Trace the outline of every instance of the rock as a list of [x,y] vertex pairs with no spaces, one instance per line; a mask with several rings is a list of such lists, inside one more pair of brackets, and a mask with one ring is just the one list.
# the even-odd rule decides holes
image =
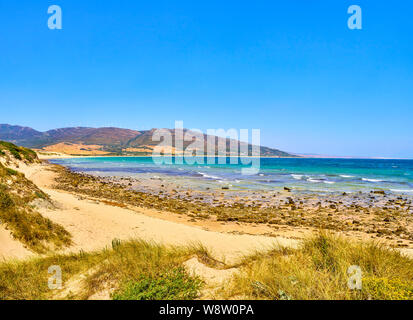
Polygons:
[[291,189],[287,187],[284,187],[284,190],[290,192],[291,192]]

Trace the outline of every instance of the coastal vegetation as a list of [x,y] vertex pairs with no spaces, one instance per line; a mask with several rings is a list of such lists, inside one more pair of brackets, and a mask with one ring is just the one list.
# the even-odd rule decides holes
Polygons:
[[[413,299],[413,260],[403,256],[397,251],[382,246],[373,242],[353,242],[325,233],[304,240],[299,249],[275,248],[267,252],[263,251],[246,257],[234,265],[219,264],[220,269],[236,268],[237,272],[228,281],[216,285],[216,299],[266,299],[275,300],[298,299],[341,299],[358,300],[362,299],[409,300]],[[116,241],[112,247],[100,251],[65,255],[55,255],[23,261],[7,262],[0,264],[0,299],[91,299],[104,296],[111,299],[122,300],[203,299],[204,280],[186,270],[184,263],[194,257],[211,267],[217,268],[216,262],[203,246],[180,247],[165,246],[139,240],[132,240],[124,242]],[[48,267],[55,264],[62,269],[63,287],[59,290],[51,290],[48,286]],[[348,284],[349,280],[348,268],[355,265],[361,268],[361,289],[351,289]]]
[[[48,195],[41,190],[21,173],[0,163],[0,223],[10,230],[14,238],[18,240],[32,250],[39,253],[43,253],[49,250],[63,247],[70,244],[70,234],[61,226],[44,217],[35,210],[34,204],[40,202],[46,203],[50,205]],[[6,163],[13,159],[30,163],[37,161],[37,155],[31,150],[0,141],[0,148],[3,153],[0,157],[4,158]]]
[[[224,295],[226,299],[239,296],[243,296],[248,299],[256,299],[335,300],[413,300],[413,260],[401,255],[398,251],[387,248],[376,242],[354,242],[326,233],[321,233],[305,240],[299,249],[277,248],[265,254],[260,252],[244,258],[241,264],[241,272],[235,275],[229,287],[224,290]],[[352,289],[348,285],[350,277],[349,269],[352,265],[360,268],[361,289]]]
[[36,154],[33,150],[26,148],[17,146],[11,143],[3,141],[0,141],[0,157],[2,157],[9,161],[11,157],[15,159],[16,160],[20,160],[25,162],[32,163],[39,160]]
[[[23,261],[6,262],[0,264],[0,300],[7,299],[87,299],[106,290],[110,292],[109,297],[120,300],[139,299],[193,299],[199,296],[199,291],[202,286],[202,281],[195,276],[189,274],[182,266],[183,262],[195,256],[204,261],[209,261],[208,252],[201,246],[175,247],[168,247],[149,242],[138,240],[133,240],[125,242],[118,242],[110,248],[99,251],[87,253],[82,251],[76,254],[62,255],[55,255]],[[50,290],[48,286],[48,268],[53,265],[61,267],[64,287],[60,290]],[[76,279],[82,279],[80,284]]]

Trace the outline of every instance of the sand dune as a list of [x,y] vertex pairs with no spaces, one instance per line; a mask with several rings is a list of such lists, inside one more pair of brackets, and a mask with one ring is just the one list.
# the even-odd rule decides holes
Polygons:
[[0,260],[18,259],[22,259],[34,255],[30,251],[25,248],[21,243],[13,238],[9,231],[0,226]]

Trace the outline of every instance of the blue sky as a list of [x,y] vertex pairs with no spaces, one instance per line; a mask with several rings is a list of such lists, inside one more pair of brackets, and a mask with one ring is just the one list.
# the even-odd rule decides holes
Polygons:
[[[175,120],[183,120],[185,127],[205,130],[209,128],[260,128],[262,144],[293,152],[356,156],[413,157],[413,2],[402,0],[384,1],[368,0],[215,1],[93,1],[89,0],[45,1],[22,1],[0,0],[0,122],[30,126],[39,130],[70,126],[114,126],[137,129],[149,129],[153,127],[173,127]],[[347,8],[354,3],[363,9],[363,30],[349,30],[347,26]],[[63,30],[49,30],[47,8],[53,4],[61,5],[63,12]]]

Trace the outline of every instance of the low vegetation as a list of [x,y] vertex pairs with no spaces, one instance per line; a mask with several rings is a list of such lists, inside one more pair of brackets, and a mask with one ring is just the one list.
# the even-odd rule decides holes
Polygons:
[[[14,238],[20,241],[33,251],[40,253],[44,253],[51,249],[56,249],[66,245],[70,244],[70,235],[63,227],[42,216],[42,215],[35,211],[33,203],[37,201],[41,201],[49,203],[49,197],[30,181],[21,173],[13,169],[7,167],[0,162],[0,223],[10,230]],[[37,161],[37,156],[33,151],[25,148],[18,147],[10,143],[0,141],[0,147],[7,160],[7,155],[11,155],[17,160],[31,162]]]
[[178,267],[156,275],[141,275],[138,279],[126,281],[112,296],[114,300],[189,300],[197,298],[199,294],[199,290],[202,285],[202,281],[197,278],[190,276],[183,267]]
[[6,160],[10,160],[10,156],[17,160],[23,161],[28,163],[32,163],[39,160],[36,154],[33,150],[26,148],[17,146],[11,143],[3,141],[0,141],[0,156],[2,156],[6,158]]
[[[168,247],[138,240],[123,242],[115,241],[112,248],[90,253],[81,252],[77,254],[65,255],[54,255],[47,257],[17,262],[9,262],[0,264],[0,300],[7,299],[87,299],[95,294],[113,287],[112,298],[120,300],[141,299],[193,299],[198,296],[202,283],[199,279],[188,274],[182,267],[183,262],[195,255],[201,257],[208,255],[203,247]],[[47,272],[50,266],[58,266],[62,269],[63,290],[51,290],[48,286],[48,280],[51,275]],[[71,286],[72,279],[82,275],[84,280],[76,286]]]
[[[252,256],[245,258],[241,265],[241,273],[235,276],[229,288],[225,290],[226,298],[237,297],[241,296],[250,299],[294,299],[303,300],[336,299],[413,300],[413,260],[403,256],[396,250],[386,248],[376,243],[370,242],[366,243],[352,242],[327,234],[321,234],[305,241],[299,250],[284,249],[276,249],[266,254],[258,253]],[[351,289],[348,284],[350,277],[356,275],[348,272],[350,266],[359,266],[361,271],[361,290]]]
[[[216,298],[225,299],[236,299],[305,300],[309,299],[388,300],[413,300],[413,261],[403,256],[397,251],[383,247],[375,243],[356,243],[326,234],[321,234],[304,241],[300,249],[277,249],[267,252],[260,252],[244,258],[238,265],[225,267],[237,267],[239,271],[227,282],[218,287]],[[200,278],[188,273],[184,267],[184,262],[195,256],[213,268],[213,260],[203,247],[168,247],[139,240],[123,241],[113,240],[112,248],[89,253],[81,252],[77,254],[57,255],[17,262],[7,262],[0,264],[0,299],[89,299],[96,295],[102,298],[102,292],[106,292],[104,298],[120,300],[135,300],[194,299],[200,298],[204,285]],[[49,266],[59,266],[62,271],[63,288],[59,290],[48,289]],[[349,266],[360,266],[362,290],[349,288]]]

